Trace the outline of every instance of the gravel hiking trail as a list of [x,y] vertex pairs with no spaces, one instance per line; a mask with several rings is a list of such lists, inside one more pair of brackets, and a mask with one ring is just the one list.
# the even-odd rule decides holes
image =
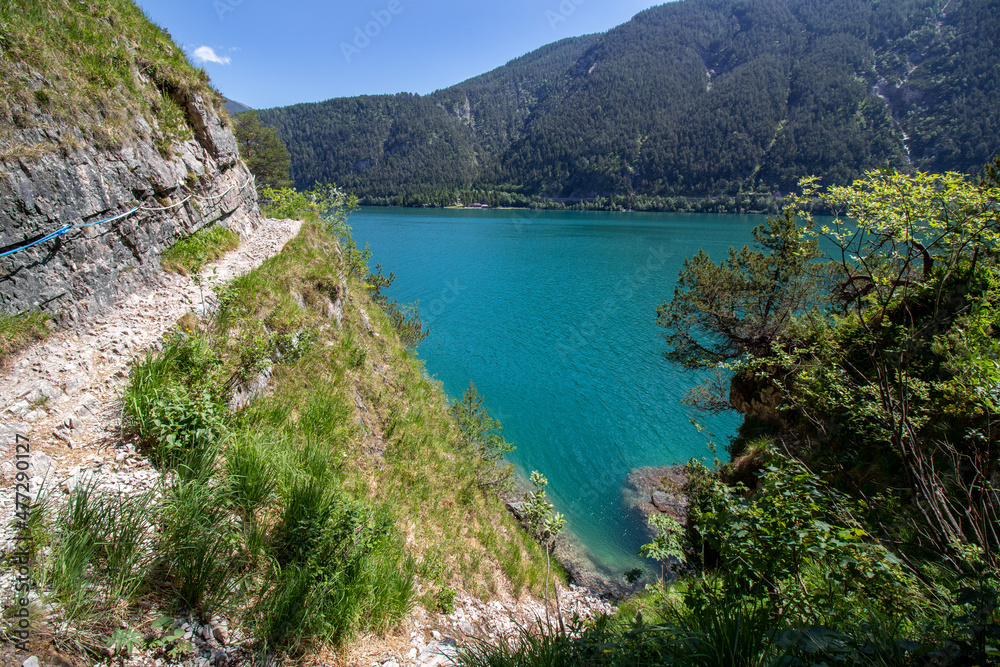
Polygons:
[[239,247],[203,269],[201,288],[191,277],[163,272],[158,275],[158,283],[139,290],[82,326],[59,331],[7,361],[0,382],[0,546],[6,548],[11,537],[9,528],[14,509],[15,479],[15,439],[30,446],[31,498],[40,491],[61,497],[83,479],[91,477],[101,486],[109,486],[131,494],[153,488],[159,475],[133,445],[121,439],[121,396],[132,361],[154,347],[185,313],[211,310],[216,302],[211,286],[249,272],[277,253],[300,231],[300,220],[264,220],[250,238],[244,240]]

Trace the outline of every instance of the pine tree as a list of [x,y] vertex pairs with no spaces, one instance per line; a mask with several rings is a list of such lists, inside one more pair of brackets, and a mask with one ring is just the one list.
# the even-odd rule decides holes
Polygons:
[[234,132],[239,145],[240,155],[256,178],[258,187],[266,187],[276,189],[289,187],[293,184],[289,177],[290,165],[290,154],[284,143],[279,137],[276,129],[263,125],[255,111],[251,110],[238,114],[235,120]]

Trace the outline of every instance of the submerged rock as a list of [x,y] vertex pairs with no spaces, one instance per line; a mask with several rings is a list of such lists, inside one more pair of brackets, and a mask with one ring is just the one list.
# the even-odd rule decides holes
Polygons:
[[661,467],[646,467],[634,469],[628,474],[623,492],[625,504],[647,518],[655,514],[666,514],[683,523],[687,520],[688,500],[682,489],[688,480],[683,466],[663,466]]

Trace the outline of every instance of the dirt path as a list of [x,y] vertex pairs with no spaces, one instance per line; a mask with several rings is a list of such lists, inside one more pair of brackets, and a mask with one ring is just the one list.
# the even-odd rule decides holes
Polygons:
[[[14,445],[17,434],[29,440],[33,497],[41,486],[50,491],[71,489],[83,475],[98,471],[101,479],[128,491],[153,487],[158,475],[143,457],[137,456],[133,445],[120,442],[120,398],[131,361],[157,343],[182,315],[203,310],[202,292],[190,277],[162,273],[159,284],[137,292],[85,327],[57,332],[49,340],[18,355],[6,368],[0,386],[0,549],[9,545],[9,523],[13,514],[15,486]],[[210,308],[215,298],[208,284],[242,275],[277,253],[297,234],[302,223],[291,220],[266,220],[241,246],[205,269],[205,300]]]

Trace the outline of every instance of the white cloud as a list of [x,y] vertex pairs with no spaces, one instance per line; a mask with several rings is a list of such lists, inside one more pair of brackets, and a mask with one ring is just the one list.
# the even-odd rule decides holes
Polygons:
[[197,62],[204,64],[209,62],[224,65],[230,64],[231,60],[228,56],[219,56],[212,47],[206,46],[199,46],[192,52],[192,56]]

